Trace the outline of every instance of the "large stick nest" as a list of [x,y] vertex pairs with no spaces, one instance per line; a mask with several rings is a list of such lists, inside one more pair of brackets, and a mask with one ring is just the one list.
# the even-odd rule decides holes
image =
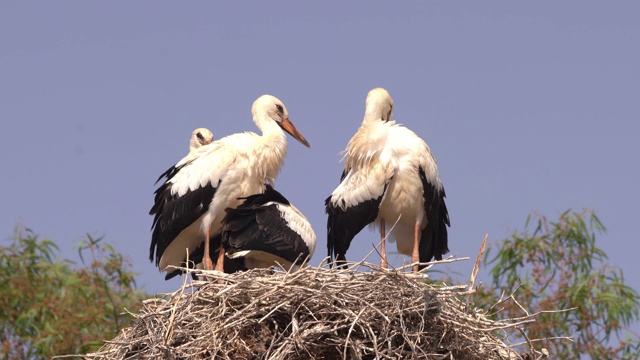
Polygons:
[[487,318],[484,311],[473,309],[468,303],[468,296],[473,292],[468,285],[452,286],[429,284],[423,280],[425,275],[382,269],[372,264],[358,263],[345,270],[307,267],[293,274],[266,269],[230,274],[192,270],[207,277],[207,281],[191,281],[169,296],[146,300],[140,312],[134,315],[133,324],[96,352],[84,357],[100,359],[407,359],[536,359],[544,356],[530,346],[520,349],[505,343],[512,333],[520,331],[523,323],[534,321],[531,314],[517,319],[495,321]]

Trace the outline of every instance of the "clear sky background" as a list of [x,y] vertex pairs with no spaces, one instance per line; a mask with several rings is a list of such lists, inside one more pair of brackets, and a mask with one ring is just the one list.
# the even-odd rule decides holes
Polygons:
[[[149,292],[175,291],[181,280],[166,281],[148,259],[154,183],[159,174],[187,154],[190,132],[197,127],[209,127],[217,138],[241,131],[257,131],[250,114],[251,103],[264,92],[277,96],[287,105],[291,119],[312,145],[309,150],[289,137],[289,154],[276,184],[278,189],[308,217],[319,239],[313,265],[326,256],[326,218],[323,201],[338,184],[342,168],[339,154],[362,121],[366,92],[375,87],[384,86],[394,98],[395,118],[427,141],[437,159],[451,217],[450,250],[458,256],[475,257],[485,232],[493,243],[524,226],[526,216],[535,210],[553,219],[567,209],[594,208],[609,232],[597,239],[612,263],[623,269],[630,285],[640,290],[640,244],[638,240],[640,166],[640,3],[626,2],[307,2],[166,2],[0,1],[0,154],[2,162],[0,216],[0,237],[8,240],[19,223],[60,244],[63,257],[76,258],[74,246],[88,233],[103,236],[131,259],[139,283]],[[377,232],[366,229],[354,240],[348,258],[360,260],[378,240]],[[449,264],[448,269],[467,281],[473,261]],[[395,255],[390,259],[398,266],[407,258]]]

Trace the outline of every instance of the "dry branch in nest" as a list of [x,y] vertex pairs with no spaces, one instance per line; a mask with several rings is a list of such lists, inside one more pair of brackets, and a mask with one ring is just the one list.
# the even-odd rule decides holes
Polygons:
[[191,281],[165,299],[159,298],[146,300],[142,310],[134,316],[133,324],[96,352],[84,357],[96,359],[400,359],[537,359],[545,356],[533,348],[530,341],[515,347],[504,342],[512,333],[519,333],[522,324],[534,321],[535,314],[516,319],[494,321],[486,317],[484,311],[473,309],[468,305],[467,296],[473,292],[467,285],[455,286],[425,284],[425,275],[382,269],[373,264],[351,263],[349,268],[341,270],[324,267],[306,267],[294,273],[263,269],[229,275],[211,271],[190,270],[206,276],[208,281]]

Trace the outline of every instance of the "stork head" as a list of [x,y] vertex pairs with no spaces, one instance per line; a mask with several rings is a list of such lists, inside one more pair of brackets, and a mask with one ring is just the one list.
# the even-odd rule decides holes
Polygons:
[[213,135],[211,131],[205,128],[198,128],[193,131],[192,134],[189,145],[189,151],[192,151],[202,146],[210,144],[213,140]]
[[364,123],[372,121],[379,121],[381,120],[385,122],[390,121],[393,114],[393,100],[387,90],[383,88],[375,88],[369,92],[366,99],[366,108],[365,112]]
[[252,110],[252,114],[257,126],[264,131],[262,122],[272,120],[281,128],[301,143],[307,147],[311,147],[304,137],[297,129],[289,119],[288,111],[282,102],[277,98],[271,95],[262,95],[253,103]]

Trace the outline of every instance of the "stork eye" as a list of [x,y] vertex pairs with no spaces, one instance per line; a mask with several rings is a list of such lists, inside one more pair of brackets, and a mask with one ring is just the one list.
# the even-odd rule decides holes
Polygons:
[[204,140],[204,137],[203,136],[199,131],[196,135],[196,137],[200,140]]
[[282,113],[283,111],[283,106],[279,104],[276,104],[276,107],[278,111]]

